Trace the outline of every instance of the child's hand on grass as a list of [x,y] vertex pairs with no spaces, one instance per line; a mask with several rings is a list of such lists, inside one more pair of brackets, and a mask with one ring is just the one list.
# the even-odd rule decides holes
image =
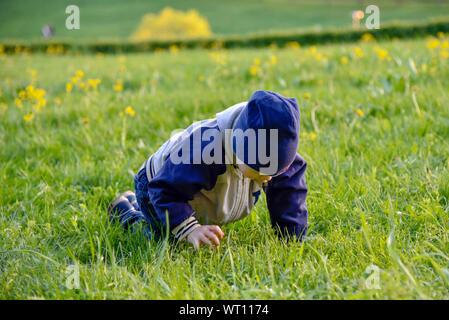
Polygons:
[[220,227],[216,225],[202,225],[191,232],[187,237],[187,241],[193,245],[195,249],[199,249],[201,244],[206,244],[212,247],[212,246],[219,247],[220,243],[219,239],[223,238],[224,234]]

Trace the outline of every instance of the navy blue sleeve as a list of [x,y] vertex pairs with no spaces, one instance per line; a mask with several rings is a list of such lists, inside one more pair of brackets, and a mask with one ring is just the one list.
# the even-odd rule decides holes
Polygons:
[[278,235],[284,237],[295,237],[301,241],[307,232],[307,226],[308,214],[306,204],[307,191],[308,191],[305,181],[305,174],[307,162],[297,153],[294,161],[288,169],[280,175],[273,178],[264,189],[266,195],[268,208],[273,228],[277,231]]
[[192,216],[195,212],[187,202],[193,200],[195,194],[202,189],[210,190],[215,186],[218,175],[223,174],[226,170],[226,165],[210,164],[175,164],[171,161],[167,160],[159,172],[149,183],[149,197],[155,211],[155,215],[154,220],[163,231],[166,226],[166,212],[168,213],[169,227],[170,231],[178,225]]

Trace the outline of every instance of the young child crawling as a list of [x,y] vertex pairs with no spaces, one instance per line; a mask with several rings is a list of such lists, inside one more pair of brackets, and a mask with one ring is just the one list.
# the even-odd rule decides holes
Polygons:
[[308,212],[306,207],[307,187],[305,183],[306,161],[297,153],[300,123],[300,113],[297,100],[293,98],[286,98],[275,92],[259,90],[252,95],[249,101],[234,105],[217,114],[215,118],[196,122],[183,131],[173,136],[144,162],[134,179],[136,193],[127,191],[111,203],[108,209],[110,220],[119,222],[126,228],[132,230],[138,225],[143,226],[148,237],[159,241],[168,229],[178,241],[186,240],[197,249],[203,244],[218,247],[224,234],[220,226],[246,217],[252,210],[258,199],[262,188],[265,193],[272,226],[280,237],[302,240],[307,231]]

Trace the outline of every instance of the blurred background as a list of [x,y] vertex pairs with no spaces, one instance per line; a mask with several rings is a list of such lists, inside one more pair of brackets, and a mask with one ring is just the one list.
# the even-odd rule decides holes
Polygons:
[[[199,0],[174,0],[170,1],[158,0],[16,0],[0,0],[0,41],[11,40],[32,41],[43,39],[43,26],[52,29],[46,35],[57,40],[78,40],[82,41],[139,39],[137,31],[144,24],[143,17],[147,15],[147,26],[158,25],[171,18],[179,22],[178,28],[183,28],[192,20],[196,20],[198,32],[192,36],[223,35],[244,35],[250,33],[263,33],[269,31],[308,29],[318,30],[330,27],[350,27],[352,23],[351,16],[354,10],[365,10],[366,6],[374,4],[380,8],[380,24],[395,21],[420,21],[449,15],[449,0],[411,1],[404,0],[384,1],[324,0],[311,1],[297,0],[233,0],[221,1]],[[68,16],[64,11],[68,5],[77,5],[80,10],[80,30],[66,30],[65,23]],[[187,17],[176,16],[177,11],[186,13],[192,9],[196,10]],[[164,35],[159,32],[160,38],[169,37]],[[140,37],[146,38],[141,30]],[[173,8],[168,10],[163,14],[165,8]],[[172,21],[165,25],[174,25]],[[148,14],[154,14],[150,18]]]

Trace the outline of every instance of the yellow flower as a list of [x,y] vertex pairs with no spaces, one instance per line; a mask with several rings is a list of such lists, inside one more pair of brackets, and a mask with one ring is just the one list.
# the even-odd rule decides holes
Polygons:
[[73,85],[71,83],[67,83],[66,86],[66,92],[68,92],[68,93],[72,91]]
[[126,70],[126,66],[122,65],[121,64],[120,69],[122,72],[126,72],[127,68]]
[[75,84],[78,82],[79,78],[77,77],[72,77],[71,81],[74,85]]
[[438,32],[437,35],[439,38],[444,38],[445,37],[445,33],[443,32]]
[[203,82],[205,79],[204,75],[200,75],[199,77],[199,81]]
[[251,66],[250,70],[250,74],[254,76],[255,75],[257,74],[260,69],[261,68],[257,65],[252,65],[254,66]]
[[347,64],[348,62],[348,58],[346,56],[342,56],[344,57],[341,57],[341,63],[343,64]]
[[25,99],[27,95],[26,91],[22,90],[21,90],[18,95],[20,99]]
[[259,58],[255,58],[253,63],[255,64],[253,65],[260,65],[260,59]]
[[82,78],[84,76],[84,72],[80,70],[77,70],[76,72],[76,76],[80,78]]
[[445,51],[441,51],[440,54],[440,56],[444,59],[445,59],[449,58],[449,52]]
[[361,48],[359,47],[354,47],[353,49],[355,53],[359,58],[363,57],[363,52]]
[[60,98],[55,98],[54,100],[55,104],[60,105],[62,102]]
[[88,79],[87,81],[89,86],[90,86],[95,89],[97,89],[98,84],[102,81],[99,79]]
[[127,106],[125,110],[125,113],[128,114],[133,117],[135,116],[135,111],[129,106]]
[[0,103],[0,109],[5,110],[9,109],[8,108],[8,105],[4,103]]
[[117,91],[122,91],[123,89],[123,87],[122,80],[117,80],[116,84],[113,87],[114,90]]
[[273,65],[277,63],[277,59],[276,56],[271,56],[270,59],[270,63]]
[[82,118],[82,122],[85,124],[88,124],[89,122],[89,118]]
[[361,109],[357,109],[357,111],[356,111],[358,115],[358,116],[362,117],[364,114],[362,110]]
[[34,117],[33,113],[30,113],[26,115],[22,118],[26,121],[27,122],[31,121]]
[[413,85],[411,89],[413,90],[411,91],[415,93],[419,91],[419,87],[415,85]]
[[309,93],[305,93],[304,96],[305,99],[310,99],[311,98],[311,94]]
[[121,63],[125,63],[126,61],[126,57],[122,55],[122,56],[119,57],[119,62]]
[[14,104],[15,103],[17,107],[21,109],[22,107],[22,100],[19,98],[15,98],[14,100]]
[[448,40],[446,40],[442,42],[441,45],[441,49],[446,50],[444,49],[449,49],[449,44]]
[[376,50],[378,57],[382,60],[386,58],[388,53],[387,50],[379,48],[376,48]]
[[169,51],[172,53],[178,53],[179,51],[179,47],[176,45],[173,44],[169,46]]
[[429,49],[434,49],[440,46],[440,43],[438,39],[433,39],[429,41],[426,44]]

